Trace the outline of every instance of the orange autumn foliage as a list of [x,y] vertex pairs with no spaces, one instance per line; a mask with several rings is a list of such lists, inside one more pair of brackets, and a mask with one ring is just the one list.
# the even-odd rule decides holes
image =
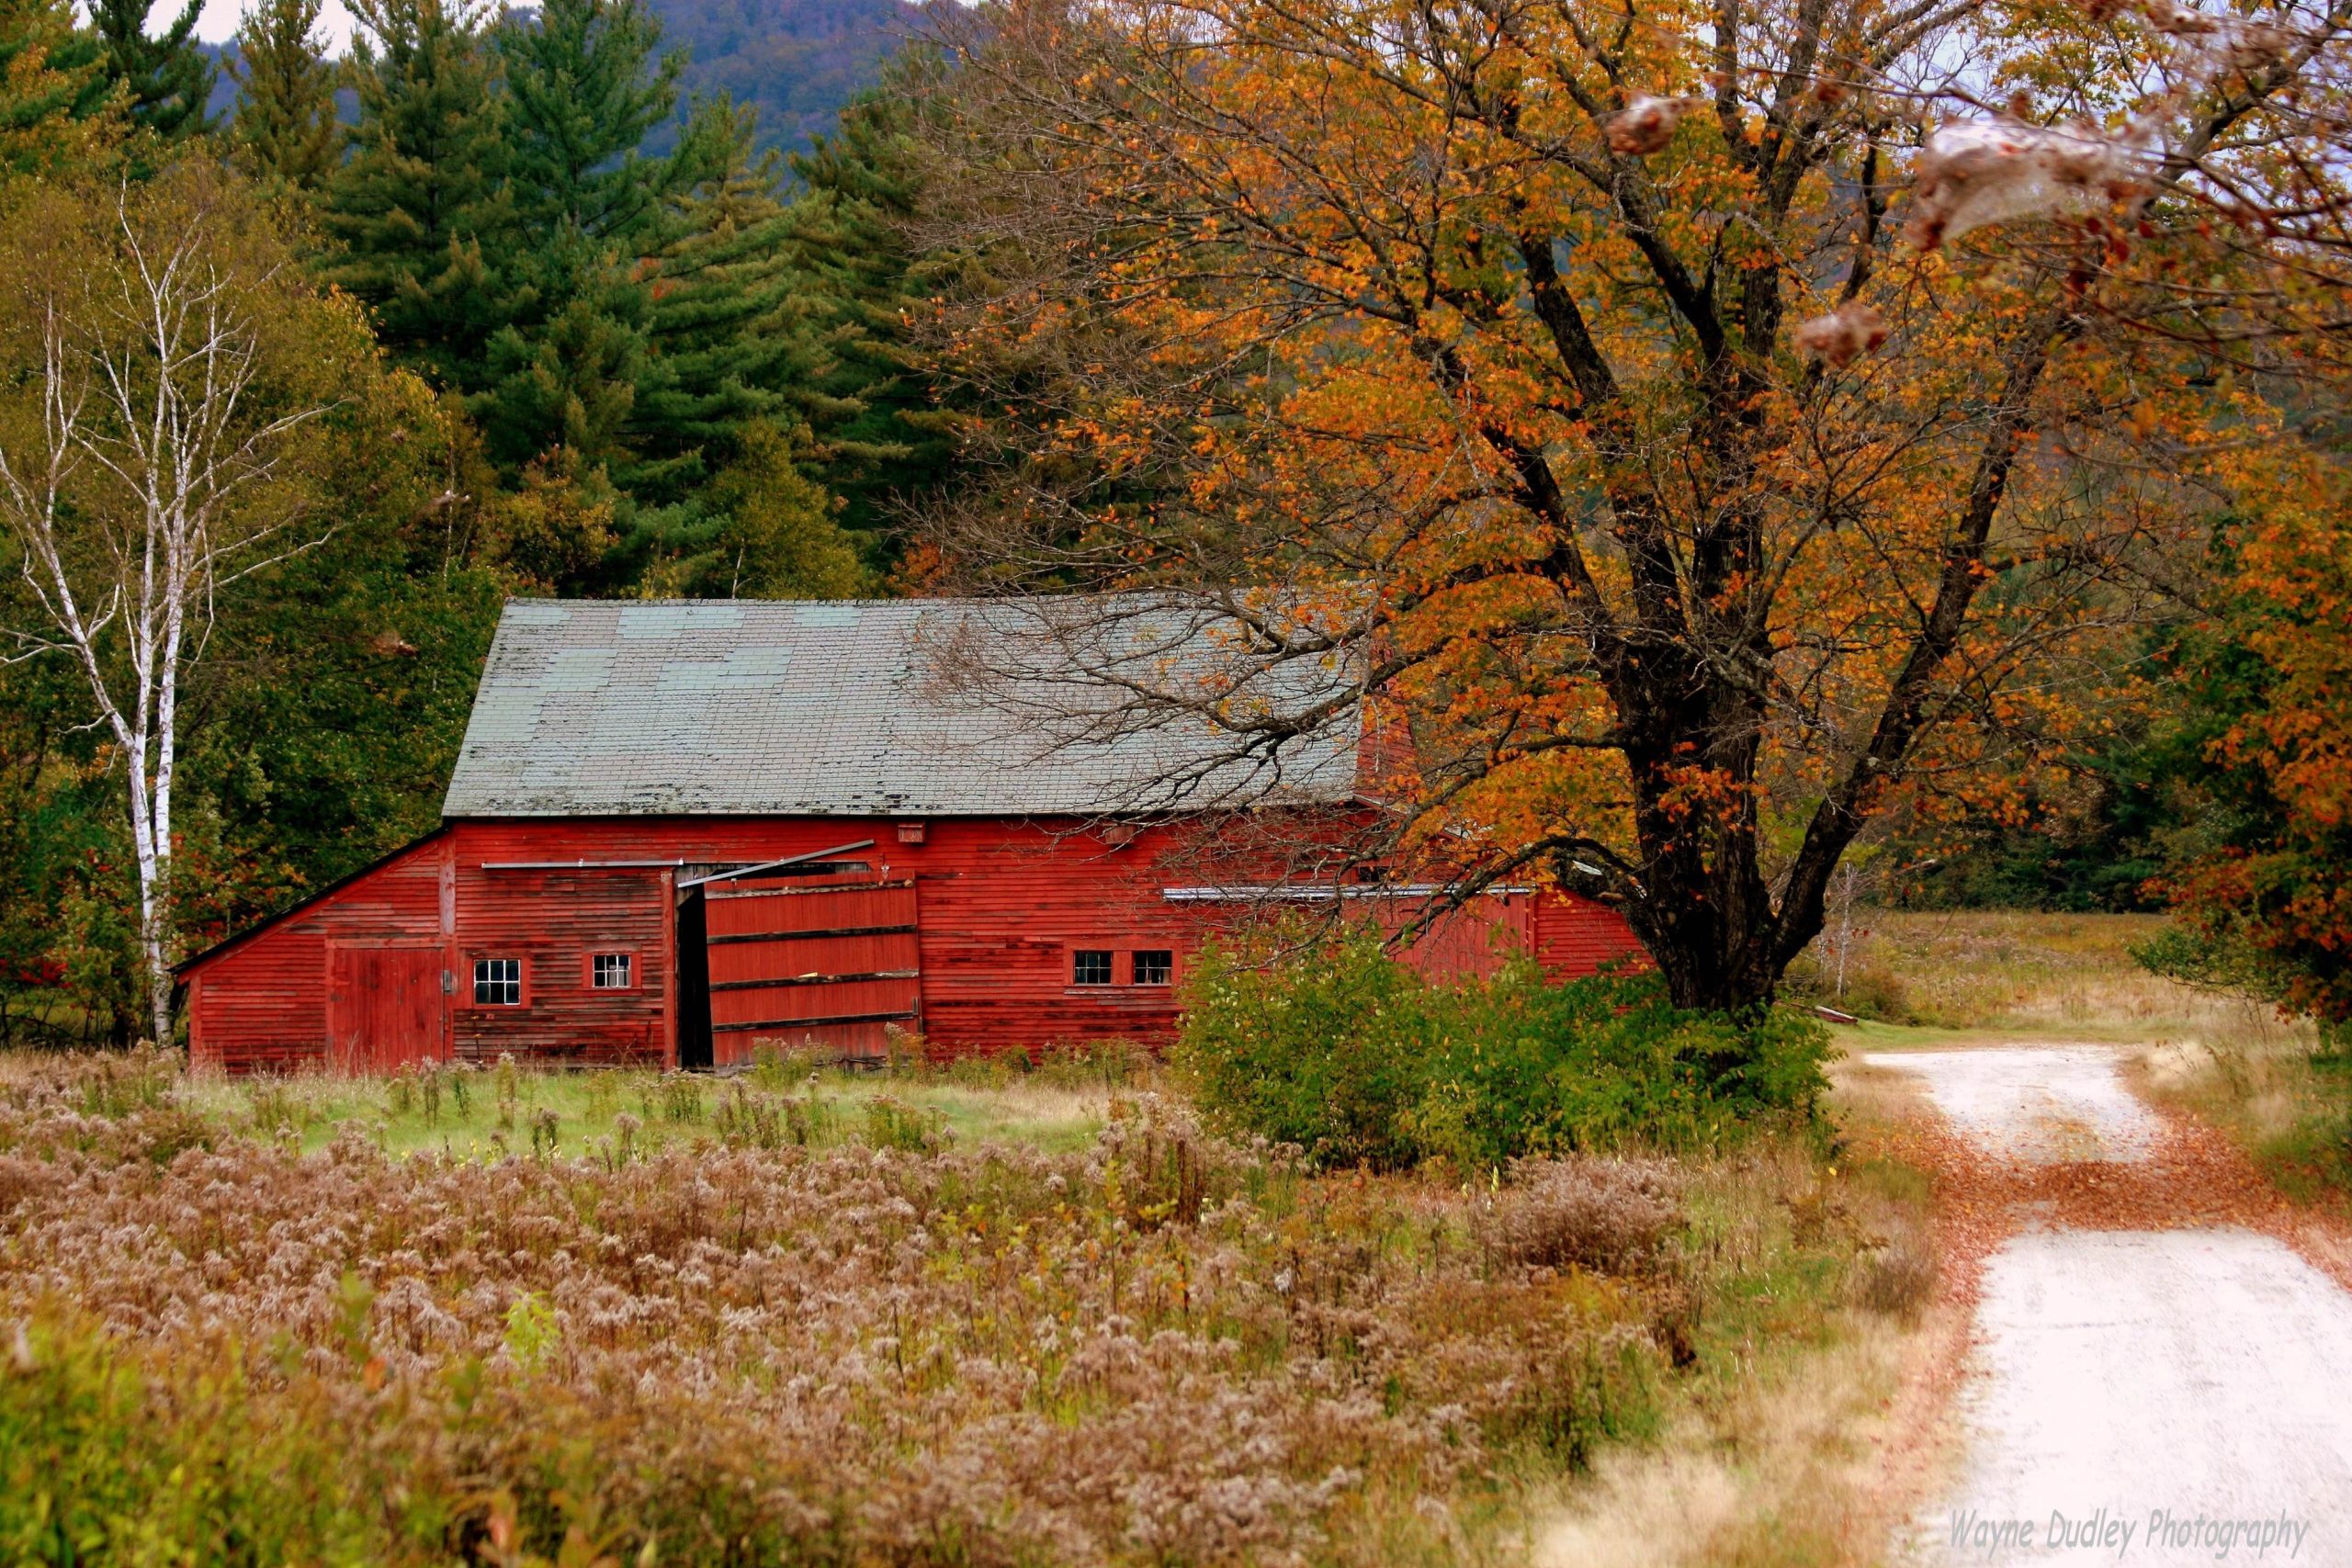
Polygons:
[[2336,465],[2306,456],[2284,467],[2293,479],[2267,506],[2230,531],[2224,612],[2178,657],[2196,711],[2181,719],[2194,750],[2190,778],[2203,830],[2169,883],[2191,941],[2159,944],[2160,964],[2194,979],[2218,979],[2276,998],[2285,1009],[2339,1026],[2352,1021],[2352,538],[2342,523],[2352,502],[2352,479]]
[[1996,795],[2134,697],[2123,646],[2183,571],[2198,521],[2250,477],[2235,455],[2276,423],[2260,397],[2214,379],[2215,349],[2182,325],[2180,277],[2194,269],[2206,327],[2239,306],[2280,342],[2313,298],[2236,232],[2216,239],[2206,175],[2235,159],[2243,188],[2290,181],[2274,158],[2284,83],[2245,80],[2178,109],[2205,160],[2111,210],[1979,230],[1931,254],[1900,239],[1928,96],[1900,89],[1966,42],[2030,100],[2039,81],[2124,108],[2165,39],[2144,28],[2095,58],[2086,19],[1837,0],[1747,14],[1728,34],[1695,5],[1137,0],[1080,9],[1018,0],[964,42],[958,111],[940,149],[969,206],[950,234],[968,261],[946,351],[1010,417],[1005,485],[933,530],[968,576],[1151,589],[1228,616],[1253,677],[1148,694],[1261,750],[1278,741],[1280,671],[1340,667],[1411,733],[1375,793],[1393,808],[1367,857],[1442,872],[1453,895],[1534,875],[1619,903],[1684,1006],[1753,1008],[1816,932],[1838,857],[1876,816]]

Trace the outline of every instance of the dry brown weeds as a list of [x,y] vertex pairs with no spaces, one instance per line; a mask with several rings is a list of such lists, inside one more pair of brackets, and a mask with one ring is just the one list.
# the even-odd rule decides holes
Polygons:
[[[1402,1179],[1308,1179],[1281,1152],[1207,1139],[1180,1107],[1148,1096],[1129,1102],[1093,1148],[673,1148],[629,1160],[391,1158],[355,1122],[321,1156],[242,1135],[180,1105],[162,1068],[84,1064],[0,1075],[0,1314],[100,1335],[144,1369],[155,1429],[197,1417],[223,1368],[266,1416],[349,1434],[341,1495],[379,1507],[386,1554],[430,1561],[473,1551],[518,1562],[573,1540],[579,1562],[658,1546],[667,1561],[957,1563],[1382,1561],[1407,1548],[1456,1556],[1510,1466],[1536,1452],[1566,1463],[1642,1420],[1673,1333],[1686,1332],[1693,1283],[1650,1269],[1667,1199],[1644,1188],[1639,1246],[1584,1224],[1572,1247],[1515,1256],[1474,1235],[1471,1195]],[[1542,1178],[1554,1213],[1580,1178],[1557,1166]]]
[[1521,1265],[1624,1272],[1654,1263],[1668,1236],[1681,1223],[1679,1176],[1668,1161],[1591,1157],[1583,1160],[1532,1159],[1514,1162],[1510,1189],[1476,1212],[1474,1232],[1498,1257]]
[[1937,1420],[1947,1391],[1939,1381],[1964,1339],[1967,1316],[1948,1301],[1937,1275],[1918,1300],[1907,1290],[1882,1295],[1885,1260],[1892,1255],[1935,1257],[1925,1183],[1907,1138],[1921,1108],[1906,1083],[1851,1062],[1836,1065],[1836,1114],[1845,1135],[1836,1169],[1736,1172],[1729,1191],[1770,1195],[1782,1223],[1816,1229],[1844,1227],[1859,1244],[1847,1270],[1851,1304],[1792,1321],[1766,1311],[1737,1354],[1690,1386],[1654,1447],[1601,1454],[1590,1479],[1575,1484],[1530,1543],[1540,1568],[1811,1568],[1878,1562],[1894,1521],[1931,1484],[1943,1461]]

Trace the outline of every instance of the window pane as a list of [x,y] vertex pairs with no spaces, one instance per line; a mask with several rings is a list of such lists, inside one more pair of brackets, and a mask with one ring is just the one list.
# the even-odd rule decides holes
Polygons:
[[1073,984],[1084,986],[1107,986],[1112,984],[1112,953],[1106,950],[1077,950],[1073,956]]
[[515,1006],[520,1004],[520,963],[517,958],[478,959],[474,964],[474,1000],[479,1005]]
[[601,988],[628,988],[632,983],[632,955],[625,953],[613,954],[595,954],[593,958],[593,986]]
[[1133,955],[1134,983],[1139,985],[1168,985],[1172,977],[1172,952],[1169,950],[1136,950]]

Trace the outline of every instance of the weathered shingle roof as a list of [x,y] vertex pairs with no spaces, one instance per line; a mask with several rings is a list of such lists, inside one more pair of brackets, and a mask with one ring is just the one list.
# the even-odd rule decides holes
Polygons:
[[[1072,612],[1083,601],[701,602],[617,603],[516,600],[503,614],[443,810],[448,818],[683,814],[1093,815],[1346,797],[1355,785],[1356,728],[1340,673],[1328,662],[1292,661],[1244,679],[1225,672],[1251,661],[1209,614],[1124,604],[1116,615]],[[1230,691],[1216,723],[1163,699],[1211,689]],[[1306,734],[1291,733],[1285,712],[1310,716]]]

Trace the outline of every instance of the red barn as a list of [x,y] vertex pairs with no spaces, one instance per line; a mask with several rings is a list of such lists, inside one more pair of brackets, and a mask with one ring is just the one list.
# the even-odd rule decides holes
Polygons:
[[[741,1061],[763,1040],[873,1054],[894,1025],[960,1052],[1170,1032],[1176,987],[1205,931],[1268,899],[1415,899],[1420,889],[1296,882],[1281,855],[1260,854],[1260,877],[1204,876],[1198,848],[1219,822],[1249,821],[1260,844],[1358,808],[1353,721],[1256,750],[1177,727],[1068,726],[936,678],[937,650],[962,637],[1004,636],[996,607],[974,602],[623,604],[514,601],[503,615],[436,831],[184,964],[192,1060],[244,1072],[323,1064],[363,1070],[450,1058],[705,1066]],[[1583,973],[1635,947],[1614,912],[1569,896],[1510,887],[1486,895],[1420,943],[1421,962],[1442,971],[1487,967],[1503,936],[1561,974]],[[1155,668],[1209,656],[1191,627],[1148,653]]]

